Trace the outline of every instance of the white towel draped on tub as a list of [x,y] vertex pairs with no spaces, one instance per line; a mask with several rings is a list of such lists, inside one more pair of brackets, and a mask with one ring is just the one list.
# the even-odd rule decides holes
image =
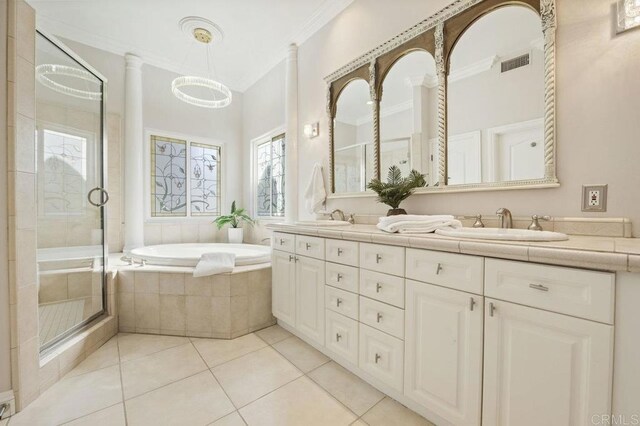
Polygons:
[[305,199],[305,207],[309,213],[317,213],[325,202],[327,194],[325,189],[321,165],[317,162],[313,168],[311,179],[307,187],[304,195]]
[[461,222],[450,215],[397,215],[395,216],[383,217],[379,219],[379,223],[377,224],[377,228],[386,232],[393,233],[419,234],[426,233],[431,233],[438,229],[449,228],[458,228],[462,227]]
[[236,255],[232,253],[208,253],[202,255],[193,273],[193,277],[201,277],[225,273],[232,272],[234,268]]

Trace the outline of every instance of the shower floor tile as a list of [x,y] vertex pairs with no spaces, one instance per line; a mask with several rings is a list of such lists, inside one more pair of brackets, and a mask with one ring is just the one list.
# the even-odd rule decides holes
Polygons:
[[[142,425],[206,425],[221,426],[288,425],[313,424],[333,426],[395,424],[432,425],[428,421],[379,392],[357,377],[328,363],[316,368],[304,364],[305,373],[291,361],[300,364],[300,357],[315,350],[302,341],[296,340],[295,351],[285,351],[284,357],[273,346],[290,336],[276,325],[236,340],[194,339],[136,334],[118,334],[43,394],[27,408],[10,419],[8,426],[31,425],[57,426],[62,424],[99,426]],[[368,396],[365,401],[348,396],[354,389]]]

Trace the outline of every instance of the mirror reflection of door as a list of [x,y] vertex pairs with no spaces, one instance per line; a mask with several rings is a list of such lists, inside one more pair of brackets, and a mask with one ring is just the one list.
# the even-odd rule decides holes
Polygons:
[[339,95],[336,106],[336,115],[334,119],[333,141],[334,145],[334,177],[336,193],[363,192],[366,188],[366,184],[373,176],[374,155],[373,138],[373,126],[372,121],[373,113],[368,81],[358,79],[347,84]]
[[435,61],[431,54],[425,51],[417,50],[406,54],[396,61],[383,78],[382,95],[380,106],[380,155],[381,173],[384,177],[390,166],[397,165],[405,177],[413,168],[428,176],[427,181],[432,183],[430,167],[431,159],[434,153],[429,141],[437,135],[437,82]]
[[539,179],[544,177],[543,121],[544,109],[544,47],[541,21],[537,12],[524,5],[510,5],[496,9],[477,20],[461,35],[451,53],[447,87],[447,158],[449,185]]

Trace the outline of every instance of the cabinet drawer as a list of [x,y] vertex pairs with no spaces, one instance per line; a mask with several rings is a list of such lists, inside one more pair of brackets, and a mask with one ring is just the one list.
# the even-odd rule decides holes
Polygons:
[[522,262],[491,259],[486,259],[485,294],[491,297],[606,323],[612,324],[614,316],[614,298],[615,277],[614,273],[592,271]]
[[483,294],[483,276],[484,258],[475,256],[447,253],[425,250],[407,249],[406,276],[415,280],[443,286],[455,289],[478,294]]
[[294,253],[295,251],[295,235],[282,233],[278,232],[274,232],[272,238],[272,246],[274,250],[285,251],[285,252]]
[[326,284],[335,287],[355,293],[358,293],[359,270],[355,267],[348,266],[327,262],[326,265]]
[[338,240],[328,239],[325,240],[326,248],[326,260],[337,263],[353,266],[358,266],[359,262],[359,257],[358,242]]
[[360,270],[360,280],[359,293],[373,299],[377,300],[402,308],[405,306],[405,286],[404,279],[400,277],[385,274],[366,270]]
[[339,355],[355,365],[358,363],[358,322],[328,309],[326,312],[326,335],[325,342],[327,349]]
[[361,268],[377,271],[399,276],[404,276],[405,252],[405,248],[401,247],[387,246],[374,244],[360,243],[360,264]]
[[401,392],[403,388],[404,348],[404,342],[387,334],[381,332],[361,323],[359,326],[359,367],[382,382]]
[[314,258],[324,260],[325,251],[324,240],[323,238],[314,237],[298,235],[297,234],[295,242],[295,253],[300,255]]
[[401,339],[404,339],[404,310],[387,304],[360,296],[359,316],[359,320],[363,323]]
[[326,303],[325,307],[336,312],[340,313],[353,319],[358,319],[358,295],[328,286],[326,286],[325,291]]

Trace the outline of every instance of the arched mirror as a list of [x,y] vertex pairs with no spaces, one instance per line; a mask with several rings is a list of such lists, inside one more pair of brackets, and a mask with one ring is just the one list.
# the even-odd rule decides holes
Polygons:
[[357,79],[348,83],[339,94],[336,105],[336,111],[333,126],[334,172],[335,193],[348,193],[361,192],[366,189],[366,185],[374,175],[375,148],[372,123],[373,110],[368,81]]
[[544,116],[545,112],[544,49],[542,22],[537,12],[525,5],[508,5],[493,10],[476,20],[458,39],[450,55],[447,83],[447,184],[452,185],[535,180],[545,178],[544,149]]
[[380,104],[380,172],[384,176],[391,165],[399,166],[404,177],[414,168],[429,177],[427,181],[431,186],[438,181],[437,137],[437,96],[438,84],[435,60],[431,54],[423,50],[413,50],[396,61],[385,76],[382,85],[382,96]]

